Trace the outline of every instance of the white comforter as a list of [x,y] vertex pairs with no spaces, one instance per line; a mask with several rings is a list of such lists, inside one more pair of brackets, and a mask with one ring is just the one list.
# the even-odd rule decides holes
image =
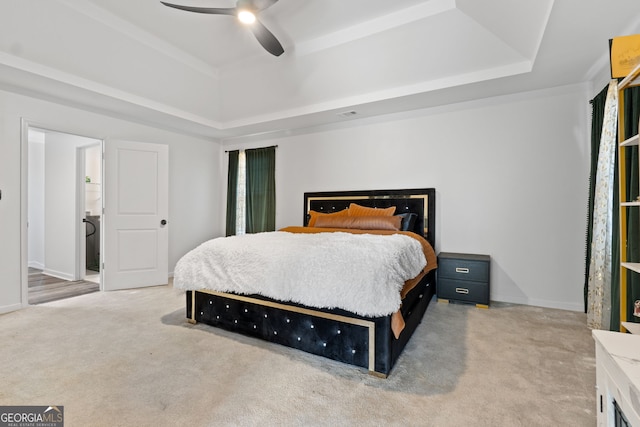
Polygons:
[[401,302],[400,293],[405,281],[417,276],[427,264],[420,243],[412,238],[401,234],[389,235],[353,234],[341,232],[310,234],[277,231],[212,239],[195,248],[179,260],[174,271],[174,288],[189,290],[205,289],[242,294],[257,294],[283,301],[290,301],[318,308],[340,308],[365,316],[381,316],[391,314],[399,309]]

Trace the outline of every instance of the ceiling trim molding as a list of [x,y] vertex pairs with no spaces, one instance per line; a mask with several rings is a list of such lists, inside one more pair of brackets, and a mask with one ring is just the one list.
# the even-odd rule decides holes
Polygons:
[[148,47],[195,70],[215,79],[219,79],[219,70],[203,61],[185,52],[171,44],[147,32],[125,20],[98,6],[91,2],[78,0],[57,0],[70,8]]
[[[469,84],[530,72],[532,68],[532,62],[524,60],[506,65],[409,85],[375,91],[364,94],[341,98],[326,102],[297,107],[262,115],[258,115],[236,120],[230,120],[222,122],[208,119],[192,113],[90,80],[6,53],[0,51],[0,64],[23,72],[29,75],[44,78],[62,85],[67,85],[88,93],[102,96],[140,108],[153,111],[160,116],[166,116],[207,129],[202,135],[225,137],[228,132],[269,122],[289,119],[300,116],[310,115],[342,109],[357,105],[367,104]],[[75,101],[71,97],[65,101],[70,101],[82,107],[84,103]]]
[[274,141],[284,138],[310,134],[351,128],[359,126],[374,125],[392,121],[410,120],[435,115],[473,109],[489,107],[506,103],[520,102],[525,100],[542,99],[547,97],[577,93],[586,93],[589,88],[587,83],[579,83],[555,87],[523,91],[509,94],[456,102],[448,104],[381,114],[377,115],[351,119],[346,121],[316,124],[292,129],[280,129],[252,134],[246,134],[220,138],[221,148],[226,150],[238,148],[245,148],[247,143]]
[[128,103],[137,106],[171,116],[214,129],[221,129],[220,123],[186,111],[124,91],[90,80],[44,65],[0,51],[0,64],[27,73],[27,74],[44,78],[89,92]]
[[532,61],[523,60],[510,64],[486,69],[403,86],[387,89],[369,92],[363,95],[357,95],[280,111],[236,120],[230,120],[222,123],[222,130],[244,127],[266,122],[275,121],[301,115],[305,115],[345,108],[355,105],[365,104],[422,93],[494,79],[526,73],[532,70]]
[[302,56],[344,44],[413,22],[418,21],[439,14],[456,9],[456,4],[455,0],[432,0],[391,13],[329,34],[295,44],[294,51],[297,56]]
[[[518,41],[509,37],[505,34],[500,34],[505,30],[500,31],[484,19],[477,17],[473,8],[469,10],[469,5],[478,6],[477,0],[455,0],[460,11],[497,38],[519,55],[534,61],[539,51],[547,28],[549,23],[555,0],[539,0],[531,3],[540,8],[544,7],[546,1],[546,7],[540,10],[540,16],[536,16],[534,21],[531,16],[528,22],[533,22],[537,23],[537,31],[519,27],[519,35],[522,36],[526,33],[526,39],[531,41],[530,48],[522,45],[522,40]],[[513,4],[512,8],[518,6],[510,0],[502,0],[506,3]],[[496,16],[500,16],[499,12]]]

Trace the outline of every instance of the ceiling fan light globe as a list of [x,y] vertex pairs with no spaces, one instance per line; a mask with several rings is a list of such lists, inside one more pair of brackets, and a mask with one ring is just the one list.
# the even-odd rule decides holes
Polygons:
[[255,22],[256,21],[256,17],[254,13],[250,11],[246,10],[240,10],[237,15],[240,22],[244,24],[251,24]]

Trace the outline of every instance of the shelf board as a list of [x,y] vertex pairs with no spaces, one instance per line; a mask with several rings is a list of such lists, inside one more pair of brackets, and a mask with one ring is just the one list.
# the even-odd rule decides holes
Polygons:
[[640,263],[623,262],[622,261],[621,266],[629,270],[631,270],[635,272],[640,273]]
[[635,135],[625,140],[620,143],[620,147],[634,146],[638,146],[640,144],[640,140],[639,135]]
[[618,84],[618,90],[622,90],[629,87],[634,86],[640,85],[640,65],[638,65]]
[[640,201],[633,201],[631,202],[624,202],[620,203],[621,206],[625,206],[629,207],[636,206],[640,206]]
[[636,335],[640,334],[640,325],[639,323],[627,322],[621,322],[622,326],[628,331],[632,334]]

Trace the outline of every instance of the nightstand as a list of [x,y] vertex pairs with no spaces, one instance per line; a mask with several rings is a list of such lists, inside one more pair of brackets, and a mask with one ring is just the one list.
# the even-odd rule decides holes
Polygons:
[[488,308],[490,299],[490,256],[486,255],[451,253],[442,252],[438,256],[437,283],[437,297],[440,302],[456,301],[475,304],[480,308]]

